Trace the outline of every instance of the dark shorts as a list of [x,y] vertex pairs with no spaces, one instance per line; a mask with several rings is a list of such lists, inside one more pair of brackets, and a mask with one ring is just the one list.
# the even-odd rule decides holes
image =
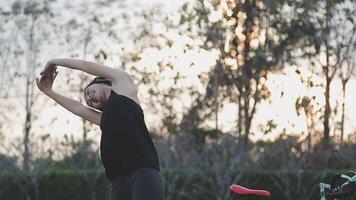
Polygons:
[[164,188],[162,176],[158,170],[151,168],[142,168],[137,170],[122,177],[118,177],[109,183],[109,200],[164,200]]

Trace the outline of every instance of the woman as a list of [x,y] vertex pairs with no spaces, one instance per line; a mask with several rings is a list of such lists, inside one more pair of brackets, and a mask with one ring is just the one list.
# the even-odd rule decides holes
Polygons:
[[[41,77],[36,79],[37,86],[41,91],[62,106],[73,113],[99,126],[102,132],[100,147],[101,157],[105,170],[106,175],[110,183],[110,200],[159,200],[163,199],[163,184],[159,166],[159,162],[156,150],[144,121],[144,115],[137,94],[136,88],[131,78],[125,71],[108,67],[100,64],[74,59],[55,59],[48,62],[41,73]],[[84,90],[84,99],[89,107],[83,105],[79,102],[64,96],[52,90],[53,83],[57,75],[56,66],[61,66],[76,70],[80,70],[98,77],[93,80]]]

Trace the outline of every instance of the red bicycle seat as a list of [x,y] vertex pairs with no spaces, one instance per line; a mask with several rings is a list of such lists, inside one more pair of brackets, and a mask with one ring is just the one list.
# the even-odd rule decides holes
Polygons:
[[265,190],[258,190],[246,188],[242,186],[234,184],[230,186],[230,190],[235,193],[241,195],[249,195],[266,196],[271,196],[270,192]]

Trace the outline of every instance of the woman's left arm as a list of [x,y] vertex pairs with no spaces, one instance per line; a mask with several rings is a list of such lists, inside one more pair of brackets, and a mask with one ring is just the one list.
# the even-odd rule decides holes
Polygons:
[[100,76],[108,79],[113,82],[118,82],[121,80],[128,78],[129,76],[124,70],[112,68],[101,64],[78,59],[68,58],[62,58],[60,59],[53,59],[49,61],[46,65],[44,69],[41,73],[41,75],[47,76],[49,74],[54,70],[55,70],[56,66],[61,66],[66,67],[71,69],[80,70],[95,76]]

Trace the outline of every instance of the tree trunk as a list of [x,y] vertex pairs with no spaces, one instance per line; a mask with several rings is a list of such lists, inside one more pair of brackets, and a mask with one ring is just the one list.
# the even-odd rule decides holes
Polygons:
[[[84,42],[83,53],[83,60],[86,60],[87,55],[87,51],[88,43],[90,42],[91,38],[91,31],[89,30],[86,34]],[[86,141],[87,139],[88,128],[87,127],[87,122],[83,117],[82,119],[82,123],[83,137],[83,141]],[[82,79],[81,78],[81,82],[79,86],[79,91],[82,91],[82,95],[84,91],[83,92],[82,89],[84,84],[84,80]],[[83,104],[85,102],[82,102],[82,98],[80,98],[80,102]]]
[[242,101],[241,103],[242,99],[240,95],[238,97],[238,112],[237,127],[237,132],[239,137],[239,141],[240,141],[242,137],[242,132],[241,134],[242,130]]
[[325,96],[325,102],[324,119],[323,123],[324,129],[323,133],[324,137],[324,141],[327,145],[328,144],[330,139],[330,126],[329,122],[331,113],[330,102],[330,85],[335,73],[335,69],[332,69],[332,67],[330,64],[330,58],[329,51],[331,47],[329,45],[328,36],[330,29],[330,22],[331,8],[328,0],[326,2],[326,17],[325,15],[326,21],[326,28],[325,26],[326,34],[323,38],[326,48],[326,66],[324,66],[324,73],[326,80],[326,84],[324,96]]
[[314,124],[313,120],[313,116],[312,112],[308,111],[308,109],[304,109],[304,110],[306,117],[307,128],[308,132],[307,141],[308,149],[311,149],[312,143],[312,133],[314,132],[313,130]]
[[23,144],[24,144],[23,161],[23,168],[24,172],[28,173],[29,171],[29,159],[30,155],[29,150],[29,135],[31,127],[31,113],[27,113],[25,122],[24,137]]
[[342,83],[342,93],[343,97],[342,102],[342,112],[341,127],[341,131],[340,142],[343,143],[344,133],[345,116],[345,109],[346,93],[346,85],[347,81],[343,80]]
[[218,114],[219,110],[218,93],[218,89],[219,70],[220,72],[219,67],[220,64],[219,61],[215,67],[214,82],[214,98],[215,112],[214,110],[215,114],[215,130],[218,131]]
[[[249,110],[250,101],[249,96],[251,95],[247,95],[243,98],[245,99],[244,102],[245,100],[244,111],[245,114],[244,119],[244,126],[245,130],[244,131],[245,135],[244,140],[244,144],[247,145],[249,140],[249,131],[250,127],[249,116],[250,115]],[[247,87],[246,89],[246,93],[250,93],[248,92],[247,91],[249,90]]]
[[330,131],[329,120],[331,112],[330,103],[330,85],[331,81],[327,76],[326,81],[325,96],[325,102],[324,119],[324,123],[323,121],[324,129],[324,138],[325,142],[328,142],[330,138]]
[[[31,112],[33,101],[33,86],[32,81],[33,77],[34,69],[35,66],[33,61],[34,61],[32,53],[34,52],[33,43],[34,43],[33,39],[34,35],[34,21],[35,21],[32,17],[30,22],[31,24],[29,32],[29,38],[28,43],[29,47],[28,51],[27,62],[26,84],[26,95],[25,99],[26,103],[26,115],[24,131],[24,138],[23,143],[24,147],[23,158],[23,169],[26,173],[29,172],[29,161],[30,157],[29,148],[29,136],[31,128],[31,124],[32,112]],[[32,87],[30,87],[31,85],[32,83]]]
[[250,103],[250,96],[251,90],[250,92],[251,76],[251,60],[249,54],[251,52],[249,35],[250,35],[252,29],[253,17],[255,14],[252,13],[252,8],[254,4],[255,6],[255,2],[254,0],[250,0],[243,4],[244,10],[246,14],[247,17],[245,22],[243,34],[246,36],[246,40],[244,42],[244,51],[243,55],[244,61],[244,65],[242,69],[242,76],[244,89],[244,93],[245,93],[243,97],[244,101],[244,133],[245,135],[244,140],[244,144],[247,145],[249,140],[249,131],[251,123],[249,121],[250,115],[249,111]]

